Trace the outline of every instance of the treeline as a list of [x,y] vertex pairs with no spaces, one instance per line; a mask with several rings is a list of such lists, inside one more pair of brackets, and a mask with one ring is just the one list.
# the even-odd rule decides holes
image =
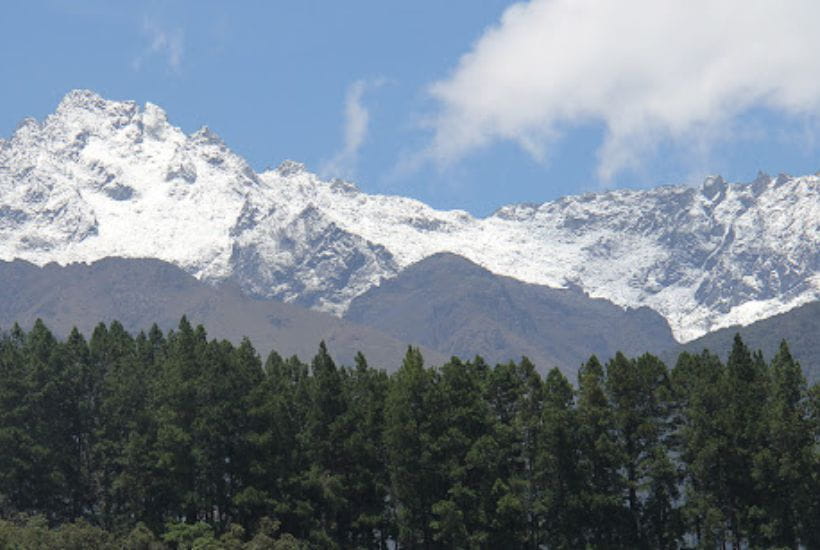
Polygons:
[[182,319],[177,330],[165,334],[156,327],[132,337],[119,323],[99,324],[88,341],[76,330],[61,342],[39,320],[29,333],[15,327],[0,337],[0,547],[125,548],[719,548],[820,548],[820,388],[809,388],[785,343],[769,363],[737,338],[726,362],[706,351],[699,355],[682,354],[671,371],[653,355],[629,358],[619,354],[603,365],[594,357],[581,367],[575,387],[555,368],[543,379],[527,359],[491,367],[478,358],[427,369],[418,350],[410,348],[394,375],[370,366],[360,353],[352,367],[336,366],[322,343],[310,364],[272,352],[263,363],[247,339],[239,345],[207,339],[206,332]]

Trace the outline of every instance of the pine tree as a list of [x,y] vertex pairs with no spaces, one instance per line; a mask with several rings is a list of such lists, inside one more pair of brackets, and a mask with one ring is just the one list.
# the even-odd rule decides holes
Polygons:
[[73,443],[70,472],[67,476],[70,494],[70,518],[77,519],[83,517],[101,498],[101,489],[95,475],[100,469],[93,451],[96,444],[103,373],[91,361],[89,346],[84,338],[75,327],[61,347],[64,358],[66,386],[62,390],[67,393],[65,397],[69,405],[64,412],[71,427],[70,433]]
[[[495,514],[499,499],[505,498],[505,505],[520,508],[512,502],[516,496],[496,483],[507,481],[496,477],[502,454],[493,433],[491,412],[484,397],[483,383],[489,369],[480,357],[465,363],[454,357],[440,369],[440,377],[435,392],[438,414],[436,419],[440,427],[434,431],[433,446],[440,475],[447,493],[432,504],[433,519],[431,523],[434,540],[445,546],[452,546],[456,543],[476,547],[487,544],[490,536],[491,519]],[[507,544],[514,545],[515,540],[509,540]]]
[[142,370],[142,365],[135,354],[135,341],[119,322],[113,321],[109,327],[101,323],[95,329],[89,342],[90,361],[92,366],[96,422],[92,452],[95,465],[95,482],[98,490],[96,517],[106,527],[118,527],[130,521],[134,514],[139,514],[140,519],[148,519],[144,507],[136,507],[132,496],[146,490],[138,484],[124,484],[123,469],[131,466],[125,456],[125,451],[130,439],[138,440],[142,435],[135,424],[135,420],[145,414],[149,406],[147,397],[153,378]]
[[241,512],[242,522],[248,529],[255,528],[257,523],[266,517],[278,521],[282,531],[302,537],[309,533],[308,523],[313,520],[313,509],[302,493],[301,484],[301,473],[310,461],[303,436],[311,403],[308,367],[294,356],[284,360],[273,350],[266,360],[263,368],[264,378],[249,394],[251,429],[246,436],[251,449],[251,460],[249,464],[249,482],[234,499]]
[[197,472],[197,494],[201,501],[200,508],[208,511],[206,518],[220,533],[239,516],[233,499],[247,482],[244,473],[251,458],[246,434],[250,427],[248,395],[262,379],[261,363],[249,340],[244,339],[238,348],[226,341],[209,341],[203,351],[199,368],[200,372],[195,382],[197,386],[197,414],[192,426]]
[[543,413],[543,433],[538,455],[536,468],[540,486],[543,490],[541,503],[544,538],[536,540],[534,546],[546,541],[548,548],[569,549],[583,547],[583,531],[587,527],[585,519],[586,511],[582,497],[587,488],[580,466],[581,452],[579,436],[578,413],[575,408],[575,393],[569,382],[556,367],[549,371],[545,383],[545,399]]
[[207,513],[197,491],[197,456],[202,450],[197,448],[194,436],[194,425],[198,412],[198,386],[203,353],[206,344],[204,332],[196,332],[183,315],[176,332],[170,332],[167,338],[167,350],[163,355],[157,387],[155,411],[157,424],[156,459],[156,472],[159,481],[155,488],[158,508],[168,514],[167,520],[194,522],[204,519],[199,515]]
[[811,497],[808,507],[803,511],[800,522],[803,528],[801,539],[807,548],[820,548],[820,522],[815,521],[820,515],[820,382],[816,382],[808,391],[808,403],[810,423],[810,432],[813,438],[813,458],[810,471],[805,477],[808,484]]
[[727,517],[725,513],[728,492],[726,456],[730,445],[729,435],[721,424],[725,400],[725,365],[715,356],[705,351],[699,355],[681,354],[672,373],[677,411],[677,451],[685,468],[685,503],[683,511],[689,532],[693,533],[701,548],[711,548],[725,544],[727,540]]
[[814,440],[812,434],[806,383],[799,364],[792,357],[784,340],[771,363],[769,393],[764,413],[766,445],[759,449],[754,457],[755,463],[753,474],[762,498],[758,514],[763,521],[755,542],[762,546],[796,548],[803,528],[804,512],[811,508],[812,490],[810,473],[812,468]]
[[728,436],[728,445],[725,451],[727,492],[725,502],[725,513],[728,520],[734,546],[739,548],[749,537],[753,537],[762,518],[759,512],[762,502],[762,496],[757,489],[751,474],[754,464],[754,454],[765,445],[765,422],[762,405],[766,403],[768,377],[767,366],[759,353],[753,355],[737,334],[726,367],[726,377],[724,381],[724,404],[721,411],[722,426]]
[[498,365],[487,372],[486,395],[493,416],[492,429],[493,448],[496,455],[488,466],[492,468],[494,480],[485,514],[491,519],[491,530],[488,545],[492,547],[530,547],[537,546],[540,534],[542,487],[537,470],[542,431],[544,399],[543,383],[534,366],[526,357],[518,363],[512,362]]
[[34,469],[36,468],[35,441],[33,434],[28,428],[32,420],[32,404],[27,397],[30,389],[24,358],[25,334],[16,323],[10,332],[0,337],[0,514],[4,517],[11,517],[16,513],[35,511],[36,496],[34,492]]
[[657,357],[646,354],[635,360],[628,359],[620,352],[607,364],[607,390],[612,406],[617,442],[624,461],[626,489],[625,498],[629,513],[627,545],[637,548],[675,548],[679,534],[673,526],[677,513],[673,503],[677,498],[677,478],[674,467],[667,458],[667,441],[670,430],[670,411],[668,405],[671,388],[666,367]]
[[605,389],[606,380],[604,369],[594,355],[579,371],[578,418],[580,449],[579,464],[583,478],[583,489],[580,494],[581,504],[587,511],[586,520],[583,530],[588,544],[594,547],[625,547],[624,537],[630,530],[629,516],[621,497],[624,493],[625,481],[621,474],[625,459],[623,451],[616,439],[612,406],[607,397]]
[[439,463],[433,449],[437,433],[442,429],[441,418],[437,417],[439,404],[434,395],[437,376],[434,370],[425,370],[422,356],[418,349],[410,347],[407,352],[400,369],[392,376],[386,402],[386,418],[385,435],[391,484],[391,498],[397,508],[398,542],[402,547],[430,548],[433,544],[431,524],[433,504],[443,499],[442,488],[447,481],[441,478]]
[[385,504],[389,493],[389,479],[386,462],[386,449],[384,443],[384,409],[388,386],[388,378],[385,372],[370,368],[363,354],[359,352],[355,358],[355,368],[346,372],[344,390],[347,406],[345,412],[337,422],[343,438],[342,447],[336,451],[345,453],[347,464],[343,472],[345,492],[348,503],[349,531],[345,545],[353,547],[376,548],[385,545],[388,537],[394,534],[392,510]]
[[30,511],[43,514],[52,522],[69,521],[75,519],[77,508],[74,501],[76,487],[72,487],[80,474],[80,464],[76,436],[78,424],[77,397],[77,380],[72,377],[73,371],[67,367],[67,357],[62,347],[39,318],[27,336],[23,352],[26,366],[27,405],[29,417],[25,425],[32,437],[31,456]]
[[311,529],[311,538],[316,544],[328,545],[330,540],[344,540],[349,532],[351,520],[347,513],[349,506],[344,485],[344,474],[350,466],[343,444],[345,435],[342,417],[347,408],[344,390],[346,384],[345,373],[336,366],[327,349],[325,343],[321,342],[318,351],[311,364],[310,405],[307,413],[304,445],[309,451],[310,467],[303,471],[302,484],[312,506],[315,521]]
[[142,521],[176,544],[234,548],[272,546],[339,548],[442,547],[565,548],[676,548],[684,542],[701,547],[820,548],[820,452],[820,385],[809,388],[785,341],[769,366],[737,337],[726,365],[711,353],[682,354],[671,373],[651,354],[632,359],[618,353],[604,368],[593,356],[580,370],[578,391],[554,368],[544,382],[527,359],[490,368],[479,358],[466,362],[454,358],[438,369],[425,369],[420,352],[410,347],[400,370],[391,376],[369,367],[360,353],[353,368],[336,366],[323,343],[310,366],[271,352],[263,368],[250,342],[208,341],[204,327],[193,328],[184,317],[166,339],[156,326],[133,339],[118,322],[97,325],[88,343],[76,329],[61,342],[39,321],[28,334],[16,326],[0,336],[0,514],[15,520],[0,520],[0,546],[121,547],[158,544]]

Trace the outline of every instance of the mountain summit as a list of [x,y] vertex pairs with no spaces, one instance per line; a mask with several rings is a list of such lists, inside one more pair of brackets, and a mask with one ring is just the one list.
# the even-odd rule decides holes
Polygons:
[[0,141],[0,260],[24,259],[36,264],[88,262],[111,256],[156,258],[173,263],[200,279],[212,282],[234,280],[248,295],[273,297],[341,315],[357,296],[414,263],[438,252],[456,253],[497,274],[551,287],[574,287],[626,307],[648,306],[667,318],[678,340],[689,340],[720,327],[753,322],[820,298],[820,181],[819,177],[760,176],[750,184],[730,184],[717,177],[708,178],[701,187],[671,186],[642,191],[613,191],[568,197],[538,205],[507,205],[487,218],[476,218],[463,211],[438,211],[418,201],[402,197],[370,195],[341,180],[323,181],[300,164],[288,160],[275,170],[258,174],[207,127],[188,135],[169,123],[165,112],[157,106],[107,100],[90,91],[72,91],[45,121],[24,120],[10,139]]

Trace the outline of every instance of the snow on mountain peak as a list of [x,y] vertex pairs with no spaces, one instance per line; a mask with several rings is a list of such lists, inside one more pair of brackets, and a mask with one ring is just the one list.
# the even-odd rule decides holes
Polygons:
[[287,177],[306,172],[306,166],[302,163],[287,159],[280,163],[280,164],[275,170],[277,174],[283,177]]
[[190,136],[190,140],[195,143],[214,146],[220,149],[227,150],[227,147],[219,135],[207,126],[203,126]]
[[109,104],[130,104],[133,102],[112,102],[106,100],[96,93],[87,89],[76,89],[68,92],[59,103],[56,110],[58,114],[80,110],[91,110],[104,111]]
[[720,194],[725,192],[728,186],[727,182],[719,175],[712,176],[707,176],[701,185],[700,189],[702,194],[708,198],[713,199]]
[[150,102],[145,104],[142,120],[143,125],[145,130],[152,138],[160,140],[164,138],[164,132],[169,126],[166,113],[163,109],[156,105]]
[[0,259],[22,258],[36,263],[90,261],[108,256],[151,257],[175,263],[200,278],[213,281],[233,279],[249,294],[282,299],[340,314],[354,297],[413,263],[439,251],[459,254],[498,274],[549,286],[577,286],[593,296],[606,298],[625,307],[649,306],[666,316],[678,339],[687,340],[719,327],[753,321],[820,298],[820,177],[760,176],[751,184],[730,184],[718,176],[708,177],[700,187],[669,186],[643,191],[620,190],[569,197],[545,203],[509,205],[480,220],[461,210],[439,211],[411,198],[365,194],[351,183],[338,180],[325,182],[295,161],[284,161],[277,169],[258,174],[206,126],[189,136],[171,124],[160,106],[107,100],[88,90],[71,91],[42,123],[27,118],[9,140],[0,141]]

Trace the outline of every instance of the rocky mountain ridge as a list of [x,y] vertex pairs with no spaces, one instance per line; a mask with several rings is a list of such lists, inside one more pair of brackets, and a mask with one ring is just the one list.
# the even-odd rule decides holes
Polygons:
[[476,218],[463,211],[439,211],[411,198],[365,194],[346,181],[323,181],[297,163],[285,162],[277,169],[258,174],[206,127],[188,136],[168,122],[166,114],[156,105],[106,100],[90,91],[74,91],[42,122],[26,119],[9,140],[0,140],[0,259],[22,258],[35,264],[89,262],[110,256],[156,258],[171,262],[204,281],[234,280],[249,295],[276,298],[341,315],[354,298],[413,263],[438,252],[456,253],[499,275],[557,288],[574,287],[627,308],[648,306],[665,316],[679,341],[687,341],[720,327],[750,323],[820,298],[820,177],[761,176],[749,184],[730,184],[717,177],[708,178],[701,187],[670,186],[641,191],[618,190],[567,197],[538,205],[507,205],[486,218]]

